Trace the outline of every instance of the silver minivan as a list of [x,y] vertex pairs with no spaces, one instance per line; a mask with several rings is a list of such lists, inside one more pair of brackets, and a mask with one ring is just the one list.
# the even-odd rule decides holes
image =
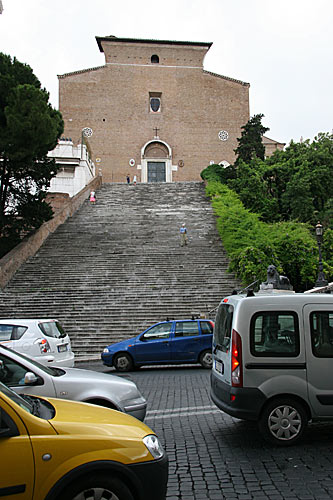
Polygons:
[[333,295],[323,293],[311,294],[304,294],[285,291],[273,291],[247,295],[232,295],[223,299],[218,307],[213,338],[213,366],[211,376],[211,398],[220,409],[237,418],[257,421],[261,432],[266,439],[278,445],[290,445],[296,443],[301,437],[309,420],[327,420],[333,418]]

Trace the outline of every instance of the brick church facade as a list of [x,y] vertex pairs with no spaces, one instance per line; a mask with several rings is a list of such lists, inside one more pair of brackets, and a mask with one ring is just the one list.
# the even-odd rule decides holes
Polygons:
[[237,139],[241,134],[241,127],[249,120],[249,84],[204,70],[203,60],[212,43],[132,39],[109,36],[96,38],[100,50],[105,56],[105,65],[59,76],[59,107],[65,121],[65,135],[72,138],[75,143],[80,142],[82,130],[87,128],[93,130],[89,142],[97,165],[102,171],[104,182],[124,182],[128,173],[132,179],[135,174],[139,182],[200,180],[200,172],[211,163],[233,163]]

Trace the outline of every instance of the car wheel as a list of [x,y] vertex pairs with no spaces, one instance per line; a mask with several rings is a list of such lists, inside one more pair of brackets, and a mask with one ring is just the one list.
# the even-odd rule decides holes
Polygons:
[[210,350],[206,350],[201,353],[199,359],[200,364],[205,368],[210,369],[212,368],[213,359],[212,357],[212,353]]
[[259,421],[259,429],[265,439],[274,444],[281,446],[289,446],[295,444],[301,437],[307,425],[308,419],[307,413],[303,405],[297,401],[290,398],[274,400],[265,407]]
[[124,371],[129,371],[133,369],[133,362],[131,357],[126,353],[121,353],[116,355],[114,359],[113,364],[116,369],[116,370],[126,372]]
[[[66,492],[61,495],[61,500],[134,500],[133,496],[130,491],[124,483],[115,478],[110,477],[108,472],[104,474],[93,474],[86,478],[82,478],[66,488]],[[60,500],[60,495],[58,499]]]

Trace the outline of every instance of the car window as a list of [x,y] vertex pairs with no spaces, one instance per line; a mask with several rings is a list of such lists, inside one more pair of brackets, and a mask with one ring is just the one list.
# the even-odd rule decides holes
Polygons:
[[282,356],[297,356],[300,351],[298,319],[297,314],[293,312],[273,311],[258,312],[251,318],[250,329],[250,345],[251,353],[255,356],[263,356],[267,357]]
[[175,337],[183,337],[199,335],[198,322],[196,321],[177,321],[175,327]]
[[229,347],[230,343],[231,335],[232,331],[233,315],[234,310],[233,306],[229,304],[224,303],[219,306],[216,317],[215,321],[214,334],[214,344],[222,349],[222,351],[227,351]]
[[163,323],[156,325],[143,334],[142,339],[145,340],[161,339],[170,337],[171,327],[172,329],[172,323]]
[[202,334],[212,334],[213,332],[213,323],[209,321],[201,321],[200,323]]
[[8,386],[24,385],[24,377],[28,370],[18,363],[5,356],[2,354],[0,354],[0,381]]
[[66,334],[63,328],[60,324],[59,322],[51,321],[47,322],[42,322],[38,325],[40,329],[46,336],[56,338],[62,338],[66,336]]
[[27,329],[27,327],[18,325],[2,324],[0,324],[0,341],[2,341],[17,340],[21,338],[24,333]]
[[310,314],[310,327],[311,335],[312,351],[314,356],[324,358],[333,358],[333,311],[321,311],[319,312],[314,312]]

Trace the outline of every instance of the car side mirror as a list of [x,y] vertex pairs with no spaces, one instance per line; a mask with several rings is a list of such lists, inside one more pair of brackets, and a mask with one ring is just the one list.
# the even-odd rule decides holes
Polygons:
[[36,375],[32,372],[26,372],[24,378],[24,384],[27,385],[33,385],[37,383],[38,381],[38,379]]
[[140,338],[140,342],[141,341],[145,342],[146,340],[145,336],[143,334]]

